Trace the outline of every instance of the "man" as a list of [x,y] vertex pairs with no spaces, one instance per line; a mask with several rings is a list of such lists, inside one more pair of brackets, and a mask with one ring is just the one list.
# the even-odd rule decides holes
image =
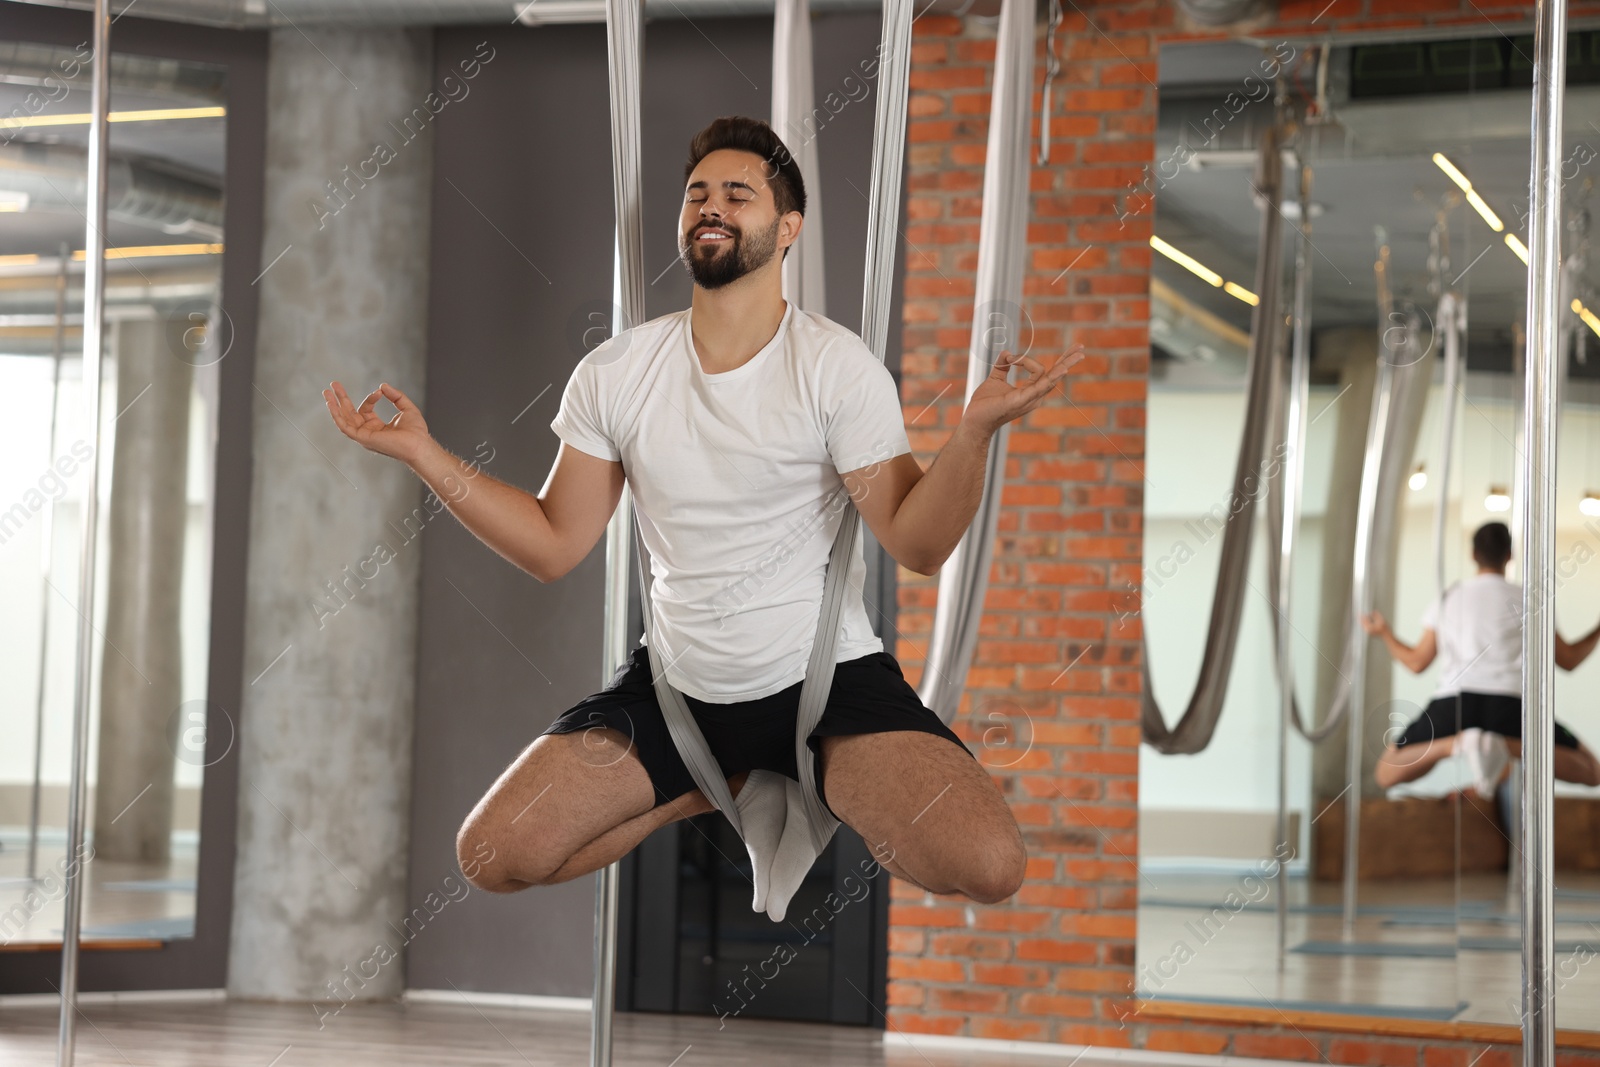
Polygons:
[[[1366,632],[1380,637],[1396,661],[1417,674],[1441,657],[1441,678],[1429,706],[1385,750],[1374,775],[1384,789],[1422,777],[1439,761],[1459,751],[1466,759],[1480,796],[1491,797],[1509,759],[1521,755],[1522,590],[1505,579],[1505,569],[1511,557],[1511,535],[1505,523],[1491,522],[1480,527],[1473,536],[1473,554],[1478,573],[1445,589],[1425,610],[1421,635],[1414,647],[1399,641],[1381,614],[1374,612],[1361,621]],[[1600,785],[1600,761],[1560,722],[1555,723],[1554,777],[1587,785]],[[1572,671],[1586,659],[1600,641],[1599,626],[1572,645],[1554,634],[1556,666]]]
[[[653,631],[669,683],[683,693],[736,797],[748,772],[760,767],[797,778],[794,743],[798,699],[820,611],[824,568],[848,498],[899,565],[932,576],[957,545],[981,500],[988,442],[999,427],[1035,408],[1067,369],[1005,354],[968,403],[959,425],[926,473],[912,456],[893,376],[855,334],[782,298],[781,261],[801,233],[806,196],[798,166],[765,122],[725,116],[692,138],[678,235],[680,257],[694,281],[691,307],[624,331],[595,348],[575,367],[552,427],[564,442],[537,498],[477,471],[472,490],[448,506],[461,522],[494,550],[544,583],[559,579],[587,556],[615,511],[625,479],[632,490],[652,564]],[[864,562],[858,542],[841,622],[836,672],[824,715],[807,742],[818,757],[818,792],[835,817],[861,834],[890,873],[929,891],[993,904],[1021,885],[1027,858],[1021,834],[994,782],[957,736],[923,705],[870,625],[861,597]],[[618,860],[658,827],[714,808],[696,786],[671,741],[653,690],[649,657],[641,644],[604,688],[566,711],[509,766],[467,817],[456,842],[464,865],[472,855],[477,887],[500,893],[567,881]],[[469,469],[429,437],[420,410],[398,390],[384,383],[356,409],[338,382],[323,394],[340,429],[371,450],[399,458],[438,494]],[[400,411],[387,423],[373,412],[380,397]],[[1013,387],[1005,379],[1012,364],[1033,374]],[[520,818],[536,802],[538,818]]]

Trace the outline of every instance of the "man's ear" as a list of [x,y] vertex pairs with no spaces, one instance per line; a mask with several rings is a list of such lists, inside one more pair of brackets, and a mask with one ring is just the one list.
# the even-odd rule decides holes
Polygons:
[[791,240],[790,247],[797,243],[800,233],[803,228],[803,216],[797,211],[790,211],[784,215],[782,221],[786,224],[791,224],[792,219]]

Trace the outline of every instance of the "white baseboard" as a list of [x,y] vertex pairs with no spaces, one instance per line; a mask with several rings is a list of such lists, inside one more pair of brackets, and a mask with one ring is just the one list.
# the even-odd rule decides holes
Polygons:
[[[226,991],[222,988],[212,989],[112,991],[78,993],[77,1000],[79,1004],[114,1004],[198,1001],[218,1001],[226,999]],[[0,995],[0,1007],[16,1007],[60,1004],[60,995],[54,993]]]
[[1211,1055],[1113,1047],[1088,1046],[889,1031],[885,1033],[882,1045],[946,1051],[965,1051],[1046,1057],[1090,1067],[1107,1064],[1147,1067],[1296,1067],[1295,1062],[1222,1055]]
[[587,997],[572,997],[520,994],[512,994],[447,990],[407,989],[401,999],[406,1003],[470,1004],[484,1006],[580,1012],[587,1013],[591,1010],[592,999]]

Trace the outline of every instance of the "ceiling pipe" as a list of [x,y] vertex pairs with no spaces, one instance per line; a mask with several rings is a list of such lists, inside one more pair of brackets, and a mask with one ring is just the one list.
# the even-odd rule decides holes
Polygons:
[[[379,6],[352,0],[242,0],[140,0],[136,15],[223,28],[253,28],[331,26],[505,24],[515,17],[526,24],[562,22],[603,22],[603,4],[580,0],[534,0],[550,17],[524,16],[520,12],[528,5],[520,0],[391,0]],[[775,7],[772,0],[643,0],[646,20],[771,16]],[[1001,0],[918,0],[913,9],[917,16],[929,13],[999,18]],[[812,0],[810,7],[815,14],[882,11],[880,0]],[[90,0],[62,0],[48,6],[92,11]],[[585,7],[597,12],[592,19]]]

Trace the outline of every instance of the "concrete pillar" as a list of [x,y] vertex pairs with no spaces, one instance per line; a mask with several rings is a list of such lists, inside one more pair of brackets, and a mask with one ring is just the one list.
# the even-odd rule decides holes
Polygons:
[[97,859],[157,863],[168,860],[173,816],[176,714],[181,702],[181,596],[185,531],[187,523],[186,483],[192,370],[168,350],[163,322],[153,317],[113,323],[117,372],[115,440],[109,510],[106,640],[102,655],[93,841]]
[[270,999],[338,1001],[395,997],[403,989],[398,928],[404,914],[420,544],[396,531],[423,501],[423,485],[401,464],[365,451],[337,431],[324,406],[320,390],[338,378],[358,400],[385,379],[422,403],[425,361],[434,88],[429,30],[316,28],[310,40],[292,27],[273,31],[270,43],[264,234],[253,418],[254,457],[246,614],[246,682],[238,726],[240,770],[237,857],[228,986],[230,995]]

